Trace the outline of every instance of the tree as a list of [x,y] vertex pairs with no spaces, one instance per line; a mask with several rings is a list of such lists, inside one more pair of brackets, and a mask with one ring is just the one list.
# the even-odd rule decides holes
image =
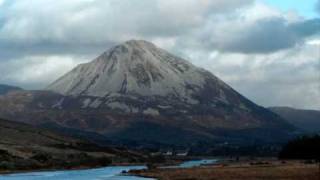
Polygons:
[[280,160],[281,159],[297,159],[314,160],[318,163],[319,169],[319,180],[320,180],[320,138],[319,134],[314,136],[303,136],[291,141],[287,144],[284,146],[279,155]]

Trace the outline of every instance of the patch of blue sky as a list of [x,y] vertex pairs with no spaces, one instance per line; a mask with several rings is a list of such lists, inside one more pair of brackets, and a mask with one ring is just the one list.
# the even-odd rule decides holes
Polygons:
[[317,0],[260,0],[274,7],[276,7],[282,10],[283,11],[287,11],[294,10],[298,12],[301,15],[307,18],[313,18],[318,17],[318,15],[315,9],[315,6],[317,2]]

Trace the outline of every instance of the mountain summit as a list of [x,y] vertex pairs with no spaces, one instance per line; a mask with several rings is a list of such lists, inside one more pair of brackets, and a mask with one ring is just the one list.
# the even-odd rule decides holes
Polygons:
[[224,98],[223,89],[230,89],[224,83],[205,70],[196,67],[187,61],[173,55],[149,42],[140,40],[132,40],[117,46],[105,52],[90,63],[80,65],[49,86],[47,89],[66,95],[70,95],[79,96],[83,95],[99,97],[111,96],[115,94],[126,95],[159,96],[171,96],[187,103],[195,103],[196,99],[192,96],[204,89],[205,91],[208,80],[214,81],[216,87],[221,86],[221,89],[210,89],[219,91],[211,94],[222,99]]
[[120,104],[124,98],[133,100],[140,99],[144,99],[150,101],[151,99],[145,97],[152,97],[152,99],[162,101],[165,99],[164,105],[159,101],[157,106],[173,104],[182,104],[183,106],[205,104],[211,106],[216,106],[219,104],[227,104],[240,107],[246,111],[246,105],[238,99],[242,97],[227,85],[209,72],[195,66],[183,59],[173,55],[149,42],[140,40],[131,40],[108,50],[91,62],[85,64],[81,64],[49,86],[47,89],[68,96],[87,96],[105,98],[110,102],[122,97]]
[[[21,92],[12,93],[0,98],[0,103],[9,105],[0,109],[0,113],[6,115],[5,117],[11,119],[17,118],[22,121],[34,124],[53,124],[63,127],[99,133],[109,138],[115,139],[121,142],[134,141],[138,145],[142,143],[157,143],[171,145],[175,144],[188,145],[200,143],[211,144],[218,142],[250,143],[259,142],[275,142],[282,141],[288,138],[293,128],[277,115],[266,109],[255,104],[240,94],[208,71],[197,67],[185,60],[157,47],[150,42],[132,40],[109,49],[91,62],[77,66],[71,71],[60,78],[48,87],[47,91]],[[15,103],[7,103],[13,98]]]

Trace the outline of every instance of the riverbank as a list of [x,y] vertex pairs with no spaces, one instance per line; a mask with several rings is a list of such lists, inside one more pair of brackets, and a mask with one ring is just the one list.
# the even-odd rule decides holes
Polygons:
[[13,170],[0,170],[0,175],[4,175],[20,173],[24,173],[41,172],[54,172],[58,171],[81,170],[87,170],[101,168],[105,167],[109,167],[134,166],[144,166],[145,163],[114,163],[116,164],[111,164],[106,166],[104,165],[89,165],[91,166],[82,165],[70,167],[51,167],[43,168],[31,169]]
[[134,169],[143,169],[147,167],[143,166],[107,166],[109,167],[104,167],[91,169],[71,170],[44,171],[39,171],[22,173],[6,174],[0,175],[0,179],[3,180],[20,180],[24,179],[31,180],[44,180],[42,179],[51,180],[59,180],[74,179],[80,180],[103,179],[126,180],[154,180],[152,179],[148,179],[139,177],[131,176],[125,176],[121,174],[122,172],[127,171]]
[[255,162],[250,162],[224,163],[219,163],[214,165],[191,168],[185,168],[165,169],[161,168],[150,170],[146,170],[130,171],[129,174],[137,176],[151,178],[155,178],[161,180],[210,180],[215,179],[232,180],[236,179],[241,180],[274,179],[299,180],[319,180],[319,170],[317,164],[307,164],[297,161],[266,161],[262,162],[257,161]]
[[[110,166],[98,168],[78,169],[46,170],[27,172],[19,172],[7,174],[0,175],[0,180],[19,180],[23,179],[34,180],[43,180],[44,178],[48,180],[56,180],[75,179],[79,180],[98,179],[108,179],[110,178],[116,180],[155,180],[152,178],[148,179],[141,177],[124,173],[125,172],[142,170],[147,168],[148,166],[141,165],[137,166],[137,165],[133,166],[132,167],[133,163],[117,163],[118,166]],[[157,166],[164,168],[189,167],[193,167],[202,165],[206,164],[206,165],[214,163],[218,160],[214,159],[204,159],[190,160],[191,157],[188,157],[186,161],[180,162],[183,160],[180,158],[167,159],[164,163],[157,163]]]
[[[142,167],[146,166],[147,162],[139,162],[135,163],[123,162],[113,162],[109,164],[102,163],[104,162],[102,161],[95,161],[95,159],[91,159],[90,163],[88,164],[84,164],[84,163],[76,165],[74,164],[71,166],[67,166],[66,164],[63,166],[56,166],[52,165],[52,166],[37,167],[33,167],[21,169],[10,169],[12,170],[5,169],[1,169],[0,167],[0,175],[12,174],[21,173],[45,172],[65,171],[76,170],[86,170],[102,168],[113,167],[136,167],[134,166]],[[159,166],[163,166],[161,167],[168,166],[174,166],[179,164],[183,162],[182,160],[167,160],[163,163],[160,163],[156,165]]]

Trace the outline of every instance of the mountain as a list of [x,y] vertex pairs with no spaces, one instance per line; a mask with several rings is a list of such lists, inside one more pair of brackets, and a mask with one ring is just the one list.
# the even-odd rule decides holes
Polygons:
[[308,110],[296,109],[288,107],[270,107],[269,109],[275,113],[281,116],[281,117],[297,127],[302,129],[308,132],[320,132],[320,111],[312,110]]
[[49,130],[33,127],[29,125],[0,119],[0,172],[5,171],[27,170],[44,169],[70,168],[79,167],[88,167],[108,165],[117,159],[119,161],[127,161],[130,156],[132,160],[137,159],[139,160],[140,156],[136,154],[112,148],[101,147],[86,141],[61,135]]
[[184,60],[160,48],[149,42],[132,40],[109,49],[91,62],[85,64],[81,64],[48,86],[45,91],[23,91],[10,93],[0,99],[0,116],[38,125],[52,123],[61,127],[87,131],[101,134],[110,139],[122,142],[133,142],[138,145],[155,143],[169,145],[181,145],[188,146],[198,144],[213,144],[226,142],[243,143],[281,142],[287,140],[295,129],[280,117],[268,110],[255,104],[237,92],[221,80],[205,69],[199,68]]
[[2,95],[6,94],[11,91],[14,91],[21,90],[23,89],[18,87],[6,85],[2,84],[0,84],[0,95]]
[[196,67],[188,62],[165,51],[146,41],[135,41],[133,40],[112,48],[101,55],[92,62],[80,65],[53,83],[47,89],[64,95],[83,96],[108,97],[115,97],[119,96],[126,97],[134,96],[163,97],[175,98],[174,101],[178,101],[189,104],[196,104],[200,101],[207,101],[203,98],[192,97],[212,89],[215,101],[226,101],[224,92],[231,88],[207,71]]

